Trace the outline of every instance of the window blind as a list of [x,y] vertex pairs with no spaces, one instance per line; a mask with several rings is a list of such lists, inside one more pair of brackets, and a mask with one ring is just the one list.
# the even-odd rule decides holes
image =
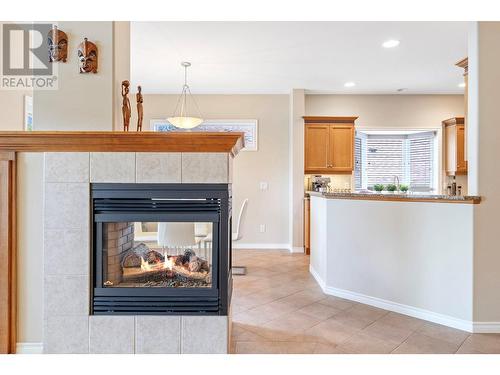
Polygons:
[[434,133],[425,133],[408,136],[409,160],[409,184],[413,190],[422,190],[426,191],[432,189],[433,185],[434,144]]
[[355,186],[357,190],[363,187],[372,187],[376,184],[393,184],[394,176],[398,177],[401,184],[409,185],[413,191],[429,191],[434,188],[435,170],[435,132],[422,132],[408,135],[404,134],[398,135],[393,134],[389,135],[363,135],[363,139],[356,137],[355,144]]
[[355,179],[355,189],[358,190],[362,189],[362,142],[361,138],[357,137],[355,139],[355,165],[354,169]]
[[389,137],[385,138],[377,136],[369,136],[366,142],[367,151],[366,156],[366,169],[367,185],[372,186],[376,184],[389,184],[394,182],[394,176],[398,176],[399,180],[403,183],[405,174],[404,167],[404,140],[400,137]]

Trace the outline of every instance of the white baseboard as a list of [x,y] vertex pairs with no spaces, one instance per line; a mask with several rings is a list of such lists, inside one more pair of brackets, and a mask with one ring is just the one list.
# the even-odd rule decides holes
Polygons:
[[277,250],[275,249],[283,250],[287,250],[292,253],[304,253],[304,247],[293,247],[289,244],[277,243],[233,243],[233,249],[257,250],[267,249],[272,250]]
[[474,322],[473,325],[473,332],[476,333],[500,333],[500,322]]
[[290,250],[290,245],[288,244],[276,243],[241,243],[235,242],[232,246],[233,249],[244,249],[248,250],[253,249],[257,250],[266,249],[273,249]]
[[43,352],[43,343],[25,343],[21,342],[16,344],[16,354],[42,354]]
[[[318,273],[310,265],[310,272],[324,292],[326,294],[346,299],[369,305],[398,313],[425,320],[450,327],[470,332],[474,332],[475,324],[471,321],[461,319],[423,309],[383,299],[341,289],[327,286],[324,280],[322,280]],[[499,324],[497,328],[500,328]]]

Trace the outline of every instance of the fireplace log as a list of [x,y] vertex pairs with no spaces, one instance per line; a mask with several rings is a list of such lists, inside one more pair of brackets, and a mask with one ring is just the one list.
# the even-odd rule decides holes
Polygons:
[[172,269],[160,267],[149,270],[144,270],[140,267],[132,268],[123,268],[123,282],[137,282],[160,281],[165,279],[169,279],[177,277],[180,277],[187,280],[193,280],[210,282],[210,276],[209,272],[205,270],[198,272],[191,272],[183,266],[174,265]]

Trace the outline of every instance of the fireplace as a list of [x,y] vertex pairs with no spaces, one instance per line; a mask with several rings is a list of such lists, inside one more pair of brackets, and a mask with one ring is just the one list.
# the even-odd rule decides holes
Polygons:
[[93,230],[93,242],[92,262],[93,266],[92,315],[144,315],[227,315],[232,286],[231,267],[231,193],[229,184],[91,184]]

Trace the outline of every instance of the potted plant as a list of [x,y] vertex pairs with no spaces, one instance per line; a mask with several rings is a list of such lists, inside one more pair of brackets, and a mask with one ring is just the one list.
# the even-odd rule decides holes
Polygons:
[[397,190],[397,186],[394,184],[388,184],[386,187],[386,189],[388,192],[393,193]]
[[409,186],[404,184],[400,185],[400,191],[403,193],[407,193],[409,189]]
[[384,185],[382,184],[375,184],[373,187],[375,191],[379,193],[383,191],[384,189]]

